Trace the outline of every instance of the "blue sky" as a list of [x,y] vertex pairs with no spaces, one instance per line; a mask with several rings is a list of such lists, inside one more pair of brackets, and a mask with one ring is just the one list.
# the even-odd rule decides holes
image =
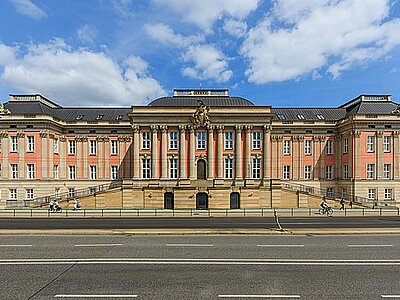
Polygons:
[[124,106],[145,104],[158,96],[171,95],[173,88],[197,88],[202,84],[203,88],[228,88],[231,95],[244,97],[259,105],[271,105],[276,107],[337,106],[363,93],[380,94],[392,94],[394,101],[400,102],[400,1],[379,0],[147,0],[1,0],[0,5],[0,97],[4,103],[10,93],[39,93],[63,105],[107,105]]

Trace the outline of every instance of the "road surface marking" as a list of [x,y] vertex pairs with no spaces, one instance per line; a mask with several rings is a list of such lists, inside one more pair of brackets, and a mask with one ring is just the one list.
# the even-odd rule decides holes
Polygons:
[[75,247],[102,247],[117,246],[121,246],[124,244],[76,244]]
[[219,298],[300,298],[300,295],[218,295]]
[[356,245],[352,244],[354,245],[348,245],[348,247],[393,247],[393,245],[371,245],[373,244],[369,245]]
[[211,244],[166,244],[167,247],[212,247],[215,245]]
[[400,295],[381,295],[382,298],[400,298]]
[[283,244],[279,245],[273,244],[259,244],[261,245],[257,245],[257,247],[304,247],[304,245],[300,244],[286,244],[288,245]]
[[17,245],[19,244],[12,244],[8,245],[0,245],[0,247],[32,247],[32,245],[23,244]]
[[55,298],[135,298],[138,296],[136,295],[88,295],[80,294],[76,295],[68,294],[58,294],[60,295],[55,295]]

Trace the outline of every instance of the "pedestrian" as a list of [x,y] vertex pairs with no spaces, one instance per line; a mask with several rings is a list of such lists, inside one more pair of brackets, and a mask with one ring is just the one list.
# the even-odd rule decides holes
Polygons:
[[74,198],[73,209],[74,211],[77,210],[78,206],[78,201],[75,199]]
[[349,204],[349,205],[352,210],[352,205],[353,205],[352,201],[350,199]]
[[52,200],[50,200],[49,204],[49,208],[50,212],[52,212],[54,208],[54,201]]
[[343,198],[342,198],[340,202],[341,208],[340,206],[340,210],[344,210],[345,208],[345,202]]

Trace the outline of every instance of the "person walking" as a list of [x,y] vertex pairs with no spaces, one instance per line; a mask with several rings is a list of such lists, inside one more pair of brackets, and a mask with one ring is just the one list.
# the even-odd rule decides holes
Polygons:
[[341,208],[340,206],[340,210],[345,210],[345,202],[343,198],[342,198],[340,202]]
[[52,200],[50,200],[49,204],[49,208],[50,212],[53,212],[54,208],[54,201]]

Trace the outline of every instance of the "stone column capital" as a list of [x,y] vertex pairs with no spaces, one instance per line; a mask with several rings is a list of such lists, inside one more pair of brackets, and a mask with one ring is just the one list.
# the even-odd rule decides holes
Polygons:
[[241,125],[236,125],[235,128],[236,132],[240,133],[243,129],[243,126]]
[[155,125],[151,125],[150,128],[153,133],[158,131],[159,127],[160,126]]
[[132,129],[134,133],[138,133],[140,130],[140,126],[138,125],[134,125],[133,124]]
[[185,132],[186,128],[186,126],[184,125],[179,125],[178,127],[180,132],[183,133]]
[[272,125],[265,125],[264,124],[263,129],[266,133],[271,131],[272,129]]

